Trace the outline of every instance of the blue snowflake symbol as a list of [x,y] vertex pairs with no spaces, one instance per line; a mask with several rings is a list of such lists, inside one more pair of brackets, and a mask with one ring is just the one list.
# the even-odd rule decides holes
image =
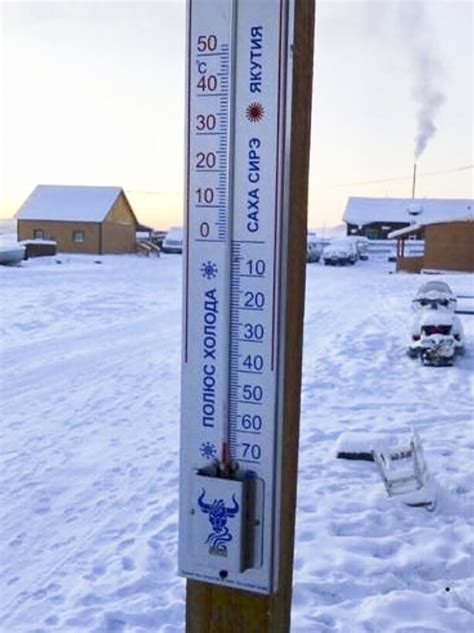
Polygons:
[[200,269],[203,277],[209,279],[209,280],[216,277],[218,270],[216,264],[210,261],[207,261],[201,265]]
[[208,459],[214,458],[216,456],[217,452],[216,446],[213,443],[207,442],[201,444],[200,451],[202,455],[202,456],[207,458]]

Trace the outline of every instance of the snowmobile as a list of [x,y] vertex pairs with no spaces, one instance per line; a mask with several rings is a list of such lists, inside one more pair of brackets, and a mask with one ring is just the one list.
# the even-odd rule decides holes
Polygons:
[[452,311],[455,310],[457,303],[457,299],[448,284],[442,281],[429,281],[421,286],[412,302],[412,306],[415,311],[425,307],[431,307],[435,304],[444,308],[448,308]]
[[430,281],[421,286],[411,305],[416,312],[411,329],[411,338],[408,350],[409,357],[419,357],[424,365],[444,366],[453,364],[456,356],[464,353],[464,337],[462,324],[455,312],[457,301],[455,296],[448,285],[444,282],[438,281]]

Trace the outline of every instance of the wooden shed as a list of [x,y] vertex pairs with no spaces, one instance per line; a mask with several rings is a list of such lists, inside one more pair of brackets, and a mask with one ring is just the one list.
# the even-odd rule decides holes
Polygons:
[[59,252],[99,254],[116,253],[131,253],[136,251],[136,229],[138,222],[125,194],[120,187],[92,186],[38,185],[16,214],[18,241],[34,239],[56,240]]
[[422,257],[409,257],[405,255],[405,240],[422,228],[419,224],[392,233],[391,237],[397,238],[397,271],[412,272],[418,273],[422,270],[443,271],[474,272],[474,213],[454,220],[423,225],[425,237],[425,249]]

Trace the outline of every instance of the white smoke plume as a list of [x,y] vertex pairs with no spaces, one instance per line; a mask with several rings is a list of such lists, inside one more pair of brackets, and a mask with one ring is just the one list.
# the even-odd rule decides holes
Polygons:
[[442,84],[444,77],[444,70],[438,54],[436,38],[430,24],[426,9],[426,4],[418,0],[413,0],[399,3],[399,13],[407,52],[409,56],[410,70],[412,74],[412,96],[417,106],[417,129],[415,137],[415,161],[419,158],[426,148],[429,141],[437,131],[436,118],[445,99]]

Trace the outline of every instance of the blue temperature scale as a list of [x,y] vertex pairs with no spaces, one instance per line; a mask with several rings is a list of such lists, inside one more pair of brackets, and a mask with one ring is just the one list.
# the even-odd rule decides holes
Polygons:
[[188,0],[187,141],[182,392],[179,563],[182,576],[262,593],[275,592],[278,567],[275,544],[278,534],[281,438],[281,385],[283,349],[283,286],[286,246],[285,218],[287,213],[285,155],[289,134],[291,45],[293,2],[286,0]]

